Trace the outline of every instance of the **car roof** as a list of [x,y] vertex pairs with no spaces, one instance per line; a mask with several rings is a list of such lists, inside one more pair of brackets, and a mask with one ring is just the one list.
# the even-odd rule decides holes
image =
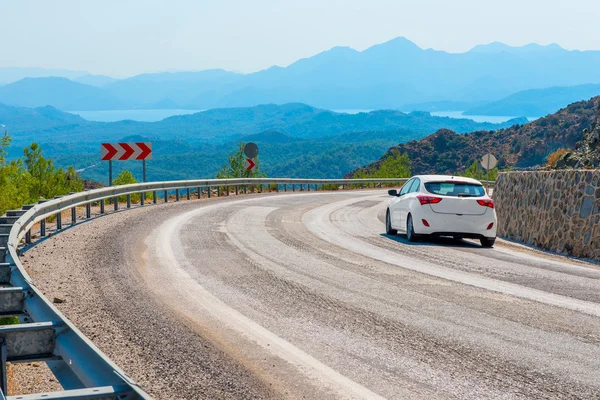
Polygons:
[[422,182],[441,181],[451,181],[455,180],[458,182],[464,182],[476,184],[481,185],[481,182],[475,179],[466,177],[459,176],[445,175],[416,175],[411,178],[419,178]]

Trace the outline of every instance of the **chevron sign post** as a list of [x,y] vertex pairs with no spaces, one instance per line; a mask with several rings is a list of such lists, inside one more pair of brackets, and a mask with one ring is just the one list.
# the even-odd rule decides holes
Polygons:
[[112,186],[112,161],[117,160],[121,161],[132,160],[141,160],[143,167],[143,182],[146,182],[146,160],[152,159],[152,142],[134,142],[129,143],[101,143],[101,159],[105,161],[109,161],[109,186]]

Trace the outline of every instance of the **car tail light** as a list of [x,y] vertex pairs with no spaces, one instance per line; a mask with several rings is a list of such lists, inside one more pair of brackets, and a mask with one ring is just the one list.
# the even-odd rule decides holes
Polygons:
[[487,230],[491,230],[494,224],[493,222],[489,224],[487,228]]
[[442,201],[442,198],[438,197],[428,196],[422,195],[417,196],[417,198],[420,202],[421,205],[432,204],[436,204]]
[[423,219],[422,218],[422,222],[424,226],[429,227],[430,227],[430,225],[427,220]]
[[491,199],[481,199],[476,202],[481,206],[488,207],[493,209],[494,207],[494,201]]

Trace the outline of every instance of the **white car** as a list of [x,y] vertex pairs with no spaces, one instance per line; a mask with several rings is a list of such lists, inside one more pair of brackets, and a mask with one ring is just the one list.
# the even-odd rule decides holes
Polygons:
[[386,215],[386,233],[393,236],[399,232],[406,234],[408,240],[412,242],[420,236],[448,236],[456,238],[468,238],[479,239],[483,247],[492,247],[495,241],[497,226],[497,218],[494,206],[494,201],[487,195],[482,183],[474,179],[454,176],[434,175],[424,175],[413,177],[404,184],[399,193],[396,189],[387,191],[393,198],[388,205]]

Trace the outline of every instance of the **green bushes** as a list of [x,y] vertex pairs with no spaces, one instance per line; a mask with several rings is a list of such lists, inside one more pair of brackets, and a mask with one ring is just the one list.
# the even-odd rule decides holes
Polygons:
[[9,161],[5,160],[11,139],[6,133],[0,139],[0,214],[4,214],[6,210],[18,208],[25,204],[36,202],[40,199],[50,199],[56,196],[83,190],[83,183],[72,166],[67,169],[56,168],[51,160],[45,158],[39,145],[35,143],[24,150],[24,156],[20,159]]
[[262,178],[267,177],[265,173],[260,172],[260,161],[257,157],[254,161],[256,165],[251,171],[247,171],[245,166],[246,162],[246,158],[244,151],[245,143],[240,142],[239,149],[228,156],[228,163],[222,166],[217,173],[217,179],[238,178]]
[[366,178],[409,178],[411,175],[411,162],[407,154],[401,154],[397,151],[394,151],[379,163],[376,169],[360,170],[354,174],[353,178],[357,179]]
[[457,175],[485,181],[489,179],[491,181],[495,181],[497,177],[498,173],[498,167],[490,170],[488,176],[488,171],[479,166],[478,162],[474,161],[465,171],[464,173],[458,173]]

